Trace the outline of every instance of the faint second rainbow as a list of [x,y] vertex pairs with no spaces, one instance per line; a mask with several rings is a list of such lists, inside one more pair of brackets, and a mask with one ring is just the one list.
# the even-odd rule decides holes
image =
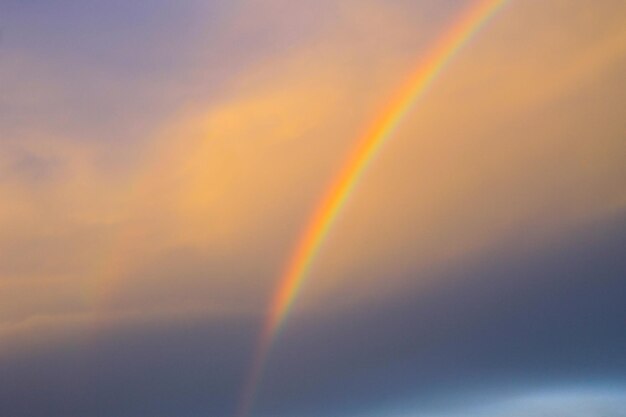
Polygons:
[[423,96],[435,79],[454,56],[507,0],[478,0],[473,2],[444,35],[439,39],[409,78],[402,86],[395,97],[370,126],[365,135],[359,140],[340,171],[333,181],[308,222],[279,282],[268,311],[266,320],[261,331],[252,366],[238,406],[237,417],[244,417],[248,415],[253,405],[255,394],[271,345],[287,316],[318,252],[339,214],[368,166],[418,99]]

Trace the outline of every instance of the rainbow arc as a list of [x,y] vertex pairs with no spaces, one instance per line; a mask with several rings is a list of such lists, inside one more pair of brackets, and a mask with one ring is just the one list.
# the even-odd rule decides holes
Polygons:
[[270,304],[254,355],[252,366],[242,392],[236,416],[246,417],[250,414],[261,377],[273,343],[286,319],[309,272],[325,240],[346,203],[374,158],[389,140],[401,122],[421,97],[426,93],[433,82],[455,55],[508,0],[479,0],[471,3],[430,50],[420,64],[398,91],[394,99],[385,108],[357,142],[340,171],[333,180],[324,196],[316,207],[287,263],[284,273],[279,279],[277,287]]

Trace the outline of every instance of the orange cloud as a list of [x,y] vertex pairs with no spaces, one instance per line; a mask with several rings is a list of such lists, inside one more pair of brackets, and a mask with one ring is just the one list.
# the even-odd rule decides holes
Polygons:
[[[241,72],[234,73],[219,96],[197,98],[131,144],[99,144],[41,133],[33,121],[33,128],[0,145],[0,261],[0,315],[7,321],[20,321],[28,317],[89,312],[96,304],[100,315],[210,308],[210,315],[261,310],[310,211],[355,140],[441,28],[402,6],[372,2],[336,5],[318,30],[293,2],[277,2],[275,7],[297,8],[302,23],[312,30],[286,47],[269,52]],[[623,132],[620,109],[626,37],[619,19],[620,4],[590,5],[582,1],[541,4],[513,3],[456,59],[423,102],[419,103],[368,173],[323,250],[302,301],[316,308],[353,299],[357,302],[403,286],[381,275],[395,268],[425,269],[486,251],[499,241],[518,238],[531,230],[542,236],[624,208]],[[225,28],[219,42],[237,39],[238,31],[271,30],[277,16],[260,12],[241,15],[237,27]],[[556,29],[551,19],[541,17],[547,7],[563,21]],[[282,21],[287,32],[299,25]]]

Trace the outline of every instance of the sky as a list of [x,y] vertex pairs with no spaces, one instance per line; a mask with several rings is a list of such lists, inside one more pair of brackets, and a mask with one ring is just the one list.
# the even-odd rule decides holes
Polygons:
[[479,0],[299,0],[186,0],[182,1],[0,0],[0,376],[0,416],[209,417],[448,417],[626,416],[626,113],[626,4],[621,0],[507,0],[454,55],[408,112],[368,165],[326,235],[264,359],[249,412],[237,416],[269,309],[308,220],[364,133],[432,49]]

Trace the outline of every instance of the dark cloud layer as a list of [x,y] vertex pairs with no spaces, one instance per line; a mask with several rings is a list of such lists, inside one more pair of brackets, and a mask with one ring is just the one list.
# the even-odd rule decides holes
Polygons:
[[448,389],[494,383],[569,381],[622,378],[626,375],[626,337],[623,330],[626,317],[623,307],[623,297],[626,292],[626,261],[623,257],[626,235],[624,217],[569,235],[570,240],[539,244],[524,250],[503,248],[469,264],[456,265],[456,272],[439,277],[445,284],[429,290],[408,291],[366,312],[361,311],[324,321],[322,325],[293,324],[277,347],[264,388],[266,406],[272,415],[292,398],[294,410],[306,403],[310,409],[319,411],[319,404],[329,404],[329,412],[333,407],[366,408],[388,401],[431,395]]
[[[544,384],[565,381],[621,380],[626,373],[623,296],[626,292],[626,261],[623,257],[626,238],[623,216],[604,224],[592,226],[565,239],[522,249],[503,248],[441,277],[450,284],[412,291],[372,306],[367,312],[348,311],[340,317],[295,316],[277,342],[259,393],[258,411],[260,415],[337,415],[409,400],[428,402],[440,395],[452,395],[470,387],[527,383]],[[166,321],[154,319],[122,324],[81,325],[61,341],[23,350],[14,350],[0,357],[0,414],[15,416],[162,416],[231,415],[249,359],[258,323],[248,319],[212,320],[171,318]]]
[[82,326],[61,342],[21,352],[4,355],[0,367],[3,376],[0,391],[0,414],[15,416],[130,416],[146,415],[163,416],[191,416],[201,412],[207,415],[228,415],[236,400],[236,396],[251,340],[253,326],[235,322],[169,321],[142,322],[133,324],[94,327]]

